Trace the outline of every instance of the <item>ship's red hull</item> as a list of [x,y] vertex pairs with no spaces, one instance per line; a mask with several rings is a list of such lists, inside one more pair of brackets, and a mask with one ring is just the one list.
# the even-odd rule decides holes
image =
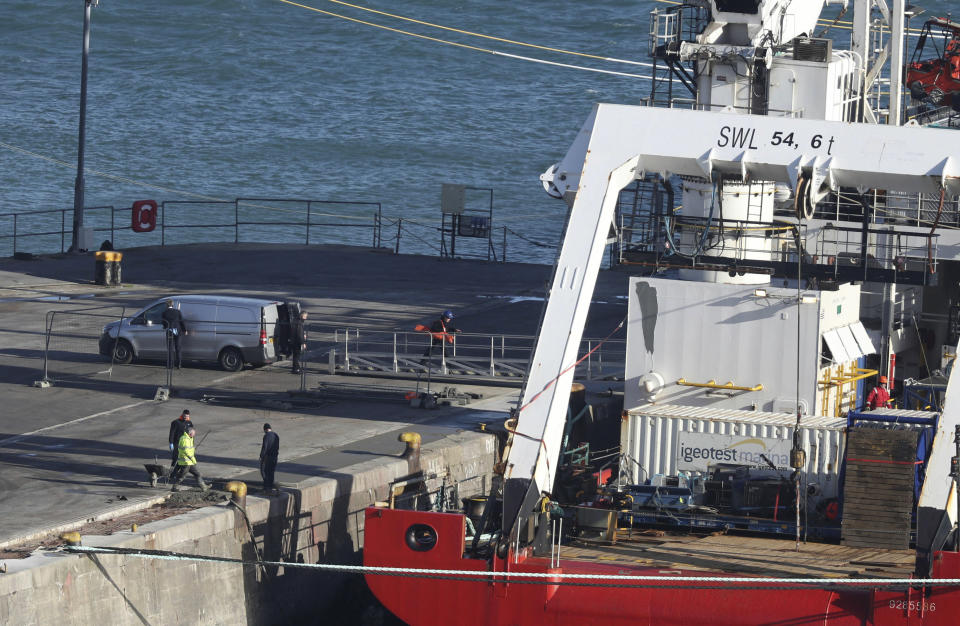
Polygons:
[[[766,625],[798,626],[810,624],[849,625],[955,625],[960,619],[960,590],[951,586],[935,587],[924,594],[917,590],[893,592],[875,588],[790,588],[777,584],[733,584],[683,583],[683,577],[711,575],[707,572],[670,570],[676,581],[644,583],[643,587],[628,581],[581,581],[575,584],[557,579],[495,581],[443,574],[430,577],[390,574],[366,574],[367,583],[381,602],[399,618],[414,626],[461,624],[494,625],[560,624],[581,625]],[[365,566],[487,572],[488,561],[464,558],[464,519],[462,515],[371,508],[366,511],[364,557]],[[663,575],[664,570],[564,560],[559,568],[550,568],[549,558],[522,558],[514,564],[512,554],[507,561],[494,559],[493,570],[558,574]],[[935,561],[933,578],[960,578],[960,553],[939,553]],[[416,525],[428,526],[436,532],[436,544],[429,550],[415,550],[408,545],[408,531]]]

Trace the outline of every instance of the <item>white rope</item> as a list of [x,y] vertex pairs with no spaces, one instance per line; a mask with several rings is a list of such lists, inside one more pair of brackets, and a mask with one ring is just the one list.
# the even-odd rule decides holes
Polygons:
[[897,585],[930,585],[955,586],[960,585],[960,579],[878,578],[802,578],[768,577],[697,576],[598,574],[567,574],[527,572],[430,569],[328,564],[316,564],[269,561],[255,562],[225,557],[210,558],[210,557],[179,554],[148,554],[97,547],[67,546],[66,550],[70,552],[112,554],[166,560],[212,562],[228,562],[289,568],[299,568],[367,574],[407,574],[413,576],[424,576],[439,575],[485,578],[491,577],[564,580],[583,580],[649,582],[715,583],[750,584],[764,583],[777,584],[818,585],[831,584],[851,586],[858,585],[876,586]]
[[[278,0],[279,2],[311,11],[328,16],[379,29],[432,42],[519,60],[568,69],[572,69],[609,75],[633,78],[650,79],[650,75],[635,74],[556,62],[538,58],[502,52],[497,50],[470,45],[425,35],[339,14],[289,0]],[[603,59],[615,62],[623,62],[624,60],[608,58]],[[390,18],[407,19],[400,16],[389,14]],[[654,65],[641,62],[634,62],[635,65]],[[419,22],[429,26],[439,27],[436,25]],[[671,77],[672,82],[683,82]],[[353,4],[354,8],[362,8]],[[567,51],[554,50],[562,53]],[[510,42],[518,45],[520,42]],[[499,38],[493,38],[505,41]],[[539,48],[543,46],[534,46]]]

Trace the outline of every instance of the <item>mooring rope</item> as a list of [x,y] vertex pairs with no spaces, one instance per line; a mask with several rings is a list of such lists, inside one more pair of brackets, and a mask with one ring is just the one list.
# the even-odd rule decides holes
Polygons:
[[[277,0],[278,2],[358,24],[388,31],[393,33],[421,39],[427,41],[508,58],[568,69],[572,69],[622,77],[646,79],[650,80],[651,76],[564,63],[515,54],[434,37],[360,19],[329,11],[290,0]],[[620,60],[604,58],[609,61],[623,62]],[[652,65],[636,61],[637,65]],[[670,78],[671,82],[679,82],[675,79]],[[521,42],[510,42],[519,44]],[[563,51],[556,49],[559,53]]]
[[253,561],[236,558],[189,554],[168,551],[128,548],[65,546],[63,551],[81,554],[102,554],[177,561],[214,562],[256,566],[295,568],[358,574],[450,579],[483,582],[499,579],[513,583],[532,582],[538,584],[573,584],[595,586],[619,586],[613,582],[638,583],[623,586],[638,587],[648,585],[654,587],[674,586],[688,588],[736,588],[767,589],[776,588],[797,589],[881,587],[960,586],[960,578],[925,579],[911,578],[853,578],[841,579],[770,577],[706,576],[551,573],[532,572],[456,570],[373,566],[272,561]]

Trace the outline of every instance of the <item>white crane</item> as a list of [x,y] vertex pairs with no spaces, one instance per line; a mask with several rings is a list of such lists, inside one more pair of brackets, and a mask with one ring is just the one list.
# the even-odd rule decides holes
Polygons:
[[[532,514],[537,502],[552,490],[559,457],[574,364],[619,192],[632,181],[649,173],[713,179],[717,177],[787,183],[796,191],[802,180],[811,181],[803,187],[814,197],[837,188],[877,188],[927,193],[944,188],[950,194],[960,193],[960,148],[955,131],[929,128],[882,126],[837,122],[617,105],[597,104],[563,160],[540,177],[552,196],[565,198],[572,207],[521,404],[519,418],[505,470],[503,536],[514,538]],[[960,421],[960,406],[947,401],[927,475],[946,474],[949,463],[949,436]],[[947,503],[940,490],[920,501],[939,522]]]

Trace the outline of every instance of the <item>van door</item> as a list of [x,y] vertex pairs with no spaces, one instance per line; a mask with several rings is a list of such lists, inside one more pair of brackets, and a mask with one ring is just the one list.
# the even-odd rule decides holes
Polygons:
[[167,307],[165,299],[154,304],[132,319],[128,327],[129,338],[138,357],[150,359],[161,358],[165,359],[167,354],[166,335],[163,327],[162,314]]
[[214,303],[185,300],[180,303],[180,308],[188,334],[182,339],[183,356],[188,359],[203,360],[217,360],[219,352],[216,345],[216,325],[217,307]]
[[273,334],[274,340],[274,351],[277,356],[287,356],[292,352],[290,339],[292,314],[289,303],[281,303],[276,305],[278,316],[275,333]]
[[276,359],[278,348],[275,341],[278,331],[278,323],[279,315],[277,302],[263,307],[261,316],[262,322],[268,341],[263,347],[264,363],[271,362]]

